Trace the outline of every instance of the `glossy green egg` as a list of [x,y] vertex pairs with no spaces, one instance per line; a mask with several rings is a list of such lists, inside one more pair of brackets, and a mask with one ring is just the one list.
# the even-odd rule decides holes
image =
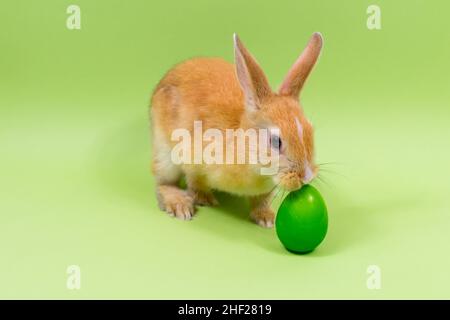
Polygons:
[[296,253],[307,253],[312,251],[324,240],[328,227],[328,216],[325,202],[318,190],[309,185],[305,185],[300,189],[290,193],[283,201],[277,213],[275,226],[277,235],[280,240],[287,250]]

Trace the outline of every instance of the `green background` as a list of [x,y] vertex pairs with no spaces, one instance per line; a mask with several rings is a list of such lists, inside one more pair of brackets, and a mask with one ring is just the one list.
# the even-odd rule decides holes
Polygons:
[[[172,1],[66,0],[43,1],[1,0],[0,19],[0,298],[298,298],[450,298],[449,116],[450,81],[449,3],[445,1],[302,1],[182,0]],[[317,162],[332,162],[323,174],[327,183],[315,182],[329,206],[329,232],[323,244],[312,254],[297,257],[283,249],[274,232],[249,223],[247,201],[219,193],[222,205],[215,209],[201,208],[193,221],[185,222],[170,218],[157,208],[149,165],[151,156],[147,110],[152,88],[173,63],[195,56],[220,56],[232,61],[232,33],[237,32],[259,61],[276,88],[314,30],[322,32],[325,41],[322,56],[304,90],[301,102],[316,128]],[[382,10],[382,30],[367,30],[367,6],[376,3]],[[81,267],[81,290],[66,289],[66,267],[73,264]],[[81,30],[66,29],[67,5],[76,4],[81,7]],[[380,266],[382,289],[370,291],[366,285],[368,265]]]

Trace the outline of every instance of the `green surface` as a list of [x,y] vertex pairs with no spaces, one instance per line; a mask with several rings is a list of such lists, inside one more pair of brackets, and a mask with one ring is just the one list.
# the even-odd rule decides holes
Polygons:
[[328,224],[327,210],[325,202],[317,189],[310,185],[305,185],[300,189],[290,193],[282,202],[279,207],[276,218],[276,232],[278,237],[284,246],[290,251],[296,253],[309,253],[315,249],[323,240],[326,236]]
[[[377,1],[382,10],[382,30],[369,31],[366,27],[368,1],[124,1],[114,0],[40,1],[2,0],[0,15],[0,298],[435,298],[450,298],[450,226],[449,183],[450,55],[448,1]],[[265,230],[249,222],[247,202],[219,193],[221,205],[218,209],[201,208],[192,222],[177,221],[157,210],[153,179],[149,171],[150,150],[147,109],[152,88],[172,64],[193,56],[219,56],[232,60],[232,33],[236,31],[261,63],[274,87],[278,85],[314,30],[322,32],[325,42],[321,58],[301,96],[305,110],[316,127],[317,162],[332,162],[322,174],[328,183],[314,182],[328,203],[329,229],[326,239],[315,252],[300,257],[285,251],[273,230]],[[66,29],[66,7],[74,2],[82,8],[82,30]],[[81,290],[66,289],[66,267],[73,264],[81,267]],[[382,289],[370,291],[366,285],[368,265],[380,266]]]

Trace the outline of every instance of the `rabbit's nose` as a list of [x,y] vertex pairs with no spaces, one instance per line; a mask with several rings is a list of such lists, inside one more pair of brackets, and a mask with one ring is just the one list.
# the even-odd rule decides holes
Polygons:
[[304,175],[303,173],[302,181],[305,185],[306,184],[312,181],[314,177],[314,174],[310,166],[308,164],[306,167],[305,165]]

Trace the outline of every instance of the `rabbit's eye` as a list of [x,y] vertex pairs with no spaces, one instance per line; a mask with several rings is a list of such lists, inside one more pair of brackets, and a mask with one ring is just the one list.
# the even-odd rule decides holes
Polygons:
[[276,135],[272,135],[271,138],[271,145],[273,149],[280,151],[282,146],[282,142],[280,137]]

